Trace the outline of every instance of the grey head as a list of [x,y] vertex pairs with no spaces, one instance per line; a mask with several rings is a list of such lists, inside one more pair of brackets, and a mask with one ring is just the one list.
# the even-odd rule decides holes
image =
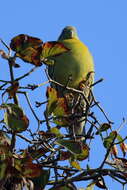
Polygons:
[[76,28],[72,26],[66,26],[62,31],[62,32],[59,37],[58,40],[72,39],[75,38],[76,39],[80,39],[78,37]]

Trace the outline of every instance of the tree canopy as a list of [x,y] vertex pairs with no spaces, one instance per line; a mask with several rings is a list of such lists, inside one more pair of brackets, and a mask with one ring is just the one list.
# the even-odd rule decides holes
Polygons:
[[[113,121],[110,120],[99,102],[95,97],[92,89],[101,83],[103,79],[96,81],[90,86],[91,100],[86,98],[82,90],[75,89],[61,84],[50,78],[47,67],[56,63],[52,59],[53,56],[58,56],[70,50],[59,42],[48,42],[44,43],[41,39],[24,34],[20,34],[12,39],[8,46],[2,39],[0,41],[3,45],[3,49],[0,50],[0,54],[9,69],[8,78],[0,79],[1,104],[0,107],[1,114],[0,129],[0,184],[1,190],[21,190],[25,188],[29,190],[42,190],[46,189],[55,190],[74,190],[78,189],[77,182],[84,181],[84,190],[91,190],[97,187],[101,189],[108,189],[107,181],[107,177],[112,179],[121,184],[124,188],[127,182],[126,157],[125,159],[127,148],[126,141],[127,137],[121,137],[120,130],[126,123],[125,118],[118,129],[113,128]],[[48,80],[38,84],[38,81],[34,80],[35,84],[29,83],[25,84],[26,77],[31,79],[31,75],[44,64],[45,66],[42,74],[46,76]],[[85,115],[86,120],[83,135],[76,135],[72,125]],[[46,100],[43,102],[38,101],[38,97],[31,101],[31,94],[34,94],[39,88],[44,89]],[[83,99],[87,105],[87,112],[76,112],[75,108]],[[65,97],[61,97],[51,83],[65,89],[69,92]],[[29,64],[34,65],[23,75],[15,77],[17,71]],[[25,146],[21,150],[18,138]],[[97,145],[99,147],[96,153],[92,154]],[[28,110],[32,113],[33,117],[29,118]],[[92,161],[98,164],[93,167]],[[72,113],[68,108],[68,105],[71,106]],[[104,120],[100,119],[100,115],[103,115]],[[103,152],[103,156],[100,156],[100,152]],[[22,59],[23,65],[19,63]],[[35,124],[33,128],[33,119]],[[98,163],[98,157],[101,162]],[[72,129],[70,133],[70,128]]]

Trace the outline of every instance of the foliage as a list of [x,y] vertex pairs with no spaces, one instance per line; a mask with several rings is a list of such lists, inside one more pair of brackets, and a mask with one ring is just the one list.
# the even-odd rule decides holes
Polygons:
[[[22,190],[24,186],[27,190],[42,190],[48,188],[51,190],[76,190],[77,188],[74,183],[78,181],[89,181],[89,184],[84,188],[87,190],[91,190],[95,188],[95,186],[101,189],[108,189],[105,177],[108,176],[124,186],[127,182],[127,161],[125,157],[126,156],[127,148],[126,141],[127,137],[123,138],[118,130],[113,129],[113,123],[108,118],[106,114],[94,96],[91,89],[91,100],[86,100],[83,91],[65,86],[54,81],[49,77],[47,69],[45,73],[48,79],[49,86],[47,88],[46,94],[47,100],[41,103],[36,99],[36,105],[32,105],[28,97],[28,92],[43,87],[45,83],[33,85],[29,84],[26,86],[21,85],[21,81],[32,73],[38,68],[44,64],[47,66],[55,63],[52,59],[52,57],[71,51],[62,44],[58,42],[48,42],[44,43],[41,39],[22,34],[21,34],[11,39],[10,47],[1,40],[2,44],[7,48],[8,52],[0,49],[0,54],[3,59],[5,59],[10,71],[10,80],[0,79],[1,103],[0,108],[1,112],[0,131],[0,189],[3,190],[11,189]],[[91,168],[90,164],[90,160],[95,159],[96,155],[92,158],[91,151],[93,144],[99,138],[105,154],[97,168]],[[14,76],[15,69],[20,69],[21,65],[16,63],[19,57],[25,64],[29,63],[35,66],[32,69],[20,77],[16,78]],[[84,128],[84,133],[81,135],[75,135],[76,132],[70,133],[70,128],[73,129],[73,123],[85,115],[86,121]],[[33,118],[28,118],[27,113],[25,113],[25,107],[20,106],[22,99],[18,99],[19,93],[26,98],[28,105],[35,119],[37,126],[33,130],[32,122]],[[78,114],[73,111],[74,106],[81,102],[84,98],[88,106],[88,110]],[[66,89],[68,93],[65,96],[61,97],[51,83]],[[45,119],[41,121],[42,115],[42,110],[38,118],[33,108],[42,108],[43,104],[46,107],[44,113]],[[97,108],[105,118],[105,122],[100,122],[95,113]],[[27,146],[23,149],[19,149],[17,137],[26,142]],[[92,85],[91,87],[102,81],[101,79]],[[97,154],[99,155],[99,149]]]

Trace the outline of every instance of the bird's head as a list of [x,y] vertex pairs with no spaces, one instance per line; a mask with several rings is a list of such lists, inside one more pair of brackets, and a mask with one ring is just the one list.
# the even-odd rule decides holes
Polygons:
[[75,39],[79,39],[77,33],[76,28],[72,26],[66,26],[62,31],[62,32],[59,37],[58,40],[72,39],[74,38]]

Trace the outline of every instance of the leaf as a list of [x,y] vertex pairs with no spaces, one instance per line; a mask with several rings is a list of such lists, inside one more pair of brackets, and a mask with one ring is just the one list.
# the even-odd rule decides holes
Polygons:
[[47,42],[42,45],[42,48],[41,59],[46,65],[50,65],[54,64],[54,61],[51,59],[52,57],[61,55],[61,54],[69,51],[71,49],[68,49],[68,48],[64,46],[64,44],[59,42],[53,41],[49,42]]
[[13,155],[14,161],[14,165],[16,169],[20,172],[20,174],[27,178],[32,178],[39,177],[42,173],[43,169],[42,171],[42,166],[39,165],[41,164],[38,164],[32,163],[33,160],[29,153],[29,152],[26,151],[28,150],[24,151],[21,155],[15,154]]
[[42,188],[43,189],[47,184],[49,180],[50,174],[50,170],[42,170],[42,172],[40,176],[32,179],[33,182],[36,188]]
[[121,149],[124,157],[125,157],[127,150],[127,145],[124,141],[122,137],[118,134],[117,137],[118,143],[121,142],[119,145],[120,145],[120,149]]
[[12,154],[10,150],[10,147],[9,147],[5,145],[0,145],[0,160],[2,161],[9,158],[11,155],[12,157]]
[[41,40],[38,38],[32,37],[28,35],[22,34],[21,34],[17,36],[12,39],[10,45],[11,49],[16,52],[16,56],[22,59],[23,61],[31,63],[37,66],[41,66],[42,64],[40,58],[40,54],[42,51],[42,49],[38,49],[37,51],[38,46],[39,48],[41,44],[43,44],[42,40]]
[[63,137],[63,136],[60,132],[60,130],[56,127],[54,127],[50,129],[51,133],[55,134],[57,138],[58,137],[59,139],[59,137]]
[[70,161],[71,166],[77,169],[77,170],[81,170],[81,168],[79,162],[75,160],[71,160],[73,161]]
[[118,142],[121,141],[119,142],[123,141],[123,139],[118,133],[117,138]]
[[121,144],[120,142],[120,147],[122,151],[124,157],[125,157],[127,150],[127,144],[123,142]]
[[56,107],[58,97],[57,99],[57,92],[54,88],[48,87],[47,86],[47,90],[46,95],[48,99],[48,102],[46,110],[47,110],[48,115],[49,115],[53,112]]
[[108,123],[103,123],[96,133],[96,135],[97,135],[102,132],[107,131],[110,127],[111,129],[111,125]]
[[72,154],[68,151],[60,151],[60,161],[62,161],[70,159],[70,158]]
[[11,141],[10,137],[5,133],[7,132],[0,131],[0,145],[10,146],[11,145]]
[[95,182],[90,183],[88,186],[87,186],[85,190],[94,190]]
[[5,104],[3,105],[4,109],[6,109],[7,110],[4,115],[4,121],[8,127],[9,127],[14,131],[18,133],[25,131],[28,128],[29,122],[28,118],[24,115],[23,111],[20,107],[15,104],[11,104],[11,103],[9,104]]
[[61,139],[63,140],[59,139],[61,140],[56,140],[55,143],[59,145],[64,147],[65,148],[73,154],[81,154],[82,152],[82,147],[80,142],[77,142],[73,140],[67,140]]
[[62,53],[69,51],[69,49],[65,47],[62,43],[53,41],[54,42],[47,42],[43,44],[42,40],[41,40],[38,38],[33,37],[28,35],[22,34],[20,34],[12,39],[10,45],[11,49],[16,52],[16,56],[22,59],[23,61],[28,62],[35,65],[36,66],[41,66],[43,61],[46,65],[53,65],[54,63],[54,62],[51,58],[51,57],[60,55]]
[[67,119],[62,116],[64,116],[68,114],[67,106],[65,98],[59,98],[57,93],[56,89],[49,87],[48,86],[47,91],[46,95],[47,93],[48,102],[46,110],[48,115],[54,114],[52,115],[56,116],[53,118],[54,123],[56,123],[58,125],[62,125],[64,126],[68,124],[68,123]]
[[22,51],[22,50],[27,48],[30,47],[37,47],[41,45],[43,43],[42,40],[41,40],[38,38],[32,37],[28,35],[22,34],[21,34],[17,36],[12,39],[10,45],[11,49],[17,53]]
[[87,157],[88,159],[89,153],[89,146],[88,148],[87,144],[83,144],[82,142],[82,152],[80,154],[76,155],[76,159],[80,161],[85,160]]
[[116,158],[118,154],[118,150],[116,145],[113,145],[111,149],[111,154],[113,154]]
[[12,153],[10,151],[11,140],[7,134],[5,132],[1,131],[0,132],[0,159],[1,161],[7,159],[5,158],[9,158],[9,155],[10,157]]
[[114,140],[117,136],[117,132],[116,131],[112,131],[108,137],[104,138],[104,143],[103,143],[105,148],[109,148]]
[[8,166],[6,162],[4,161],[0,163],[0,180],[5,179],[6,173],[7,175],[6,169],[7,171],[7,166]]
[[35,49],[31,47],[30,47],[26,48],[26,49],[21,51],[21,52],[16,54],[16,56],[22,59],[23,61],[28,62],[36,66],[41,66],[42,64],[40,58],[40,52]]
[[37,177],[41,175],[42,174],[42,170],[39,164],[29,163],[30,162],[26,163],[25,163],[22,168],[22,174],[24,177],[31,178]]

